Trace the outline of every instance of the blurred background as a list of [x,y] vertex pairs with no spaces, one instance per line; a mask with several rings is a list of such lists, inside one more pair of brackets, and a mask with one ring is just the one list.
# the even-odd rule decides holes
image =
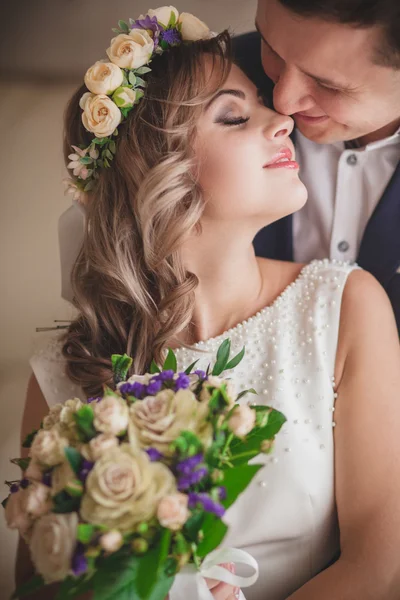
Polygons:
[[[57,228],[59,216],[71,206],[71,196],[65,197],[61,181],[66,175],[62,155],[62,118],[65,105],[72,93],[81,83],[86,69],[97,60],[106,57],[105,52],[119,19],[133,18],[163,4],[139,0],[21,0],[14,2],[3,0],[0,6],[0,273],[1,280],[0,313],[0,494],[1,500],[8,494],[3,480],[18,478],[18,469],[9,463],[9,458],[18,456],[20,423],[30,371],[28,360],[36,348],[46,342],[47,333],[35,333],[35,327],[51,326],[54,319],[72,319],[73,313],[71,305],[62,299]],[[236,34],[254,29],[256,0],[180,0],[175,3],[177,10],[194,13],[216,32],[228,27]],[[7,600],[13,588],[13,573],[17,533],[6,530],[2,514],[0,520],[0,600]]]

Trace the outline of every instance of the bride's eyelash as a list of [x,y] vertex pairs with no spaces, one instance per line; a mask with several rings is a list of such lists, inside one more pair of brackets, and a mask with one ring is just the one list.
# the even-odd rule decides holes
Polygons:
[[233,118],[229,119],[229,118],[223,119],[219,122],[223,125],[228,126],[236,126],[244,124],[248,122],[250,118],[246,118],[240,117],[238,118]]

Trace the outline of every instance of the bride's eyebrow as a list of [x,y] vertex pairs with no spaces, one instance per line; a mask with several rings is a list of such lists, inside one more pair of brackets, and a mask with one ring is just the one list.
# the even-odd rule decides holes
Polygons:
[[205,111],[207,111],[214,102],[220,97],[224,95],[231,95],[237,98],[244,100],[246,99],[246,95],[245,94],[242,90],[236,89],[223,89],[219,91],[218,91],[205,106]]

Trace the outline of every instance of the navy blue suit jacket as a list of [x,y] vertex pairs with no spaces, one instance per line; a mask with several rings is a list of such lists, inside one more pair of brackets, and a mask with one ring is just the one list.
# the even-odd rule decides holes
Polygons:
[[[357,261],[360,266],[374,275],[385,289],[393,306],[398,328],[400,333],[400,175],[400,162],[395,172],[367,225],[362,239]],[[235,61],[271,102],[272,107],[272,96],[273,84],[263,70],[261,62],[261,39],[257,31],[236,37],[233,43]],[[293,255],[292,216],[290,215],[262,229],[257,235],[254,241],[254,245],[258,256],[293,261]]]

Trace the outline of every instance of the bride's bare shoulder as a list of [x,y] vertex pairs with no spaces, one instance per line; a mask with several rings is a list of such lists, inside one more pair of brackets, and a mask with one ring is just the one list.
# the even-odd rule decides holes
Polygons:
[[305,264],[264,258],[258,258],[259,266],[264,278],[275,282],[279,288],[283,289],[296,280],[302,270],[306,266]]

